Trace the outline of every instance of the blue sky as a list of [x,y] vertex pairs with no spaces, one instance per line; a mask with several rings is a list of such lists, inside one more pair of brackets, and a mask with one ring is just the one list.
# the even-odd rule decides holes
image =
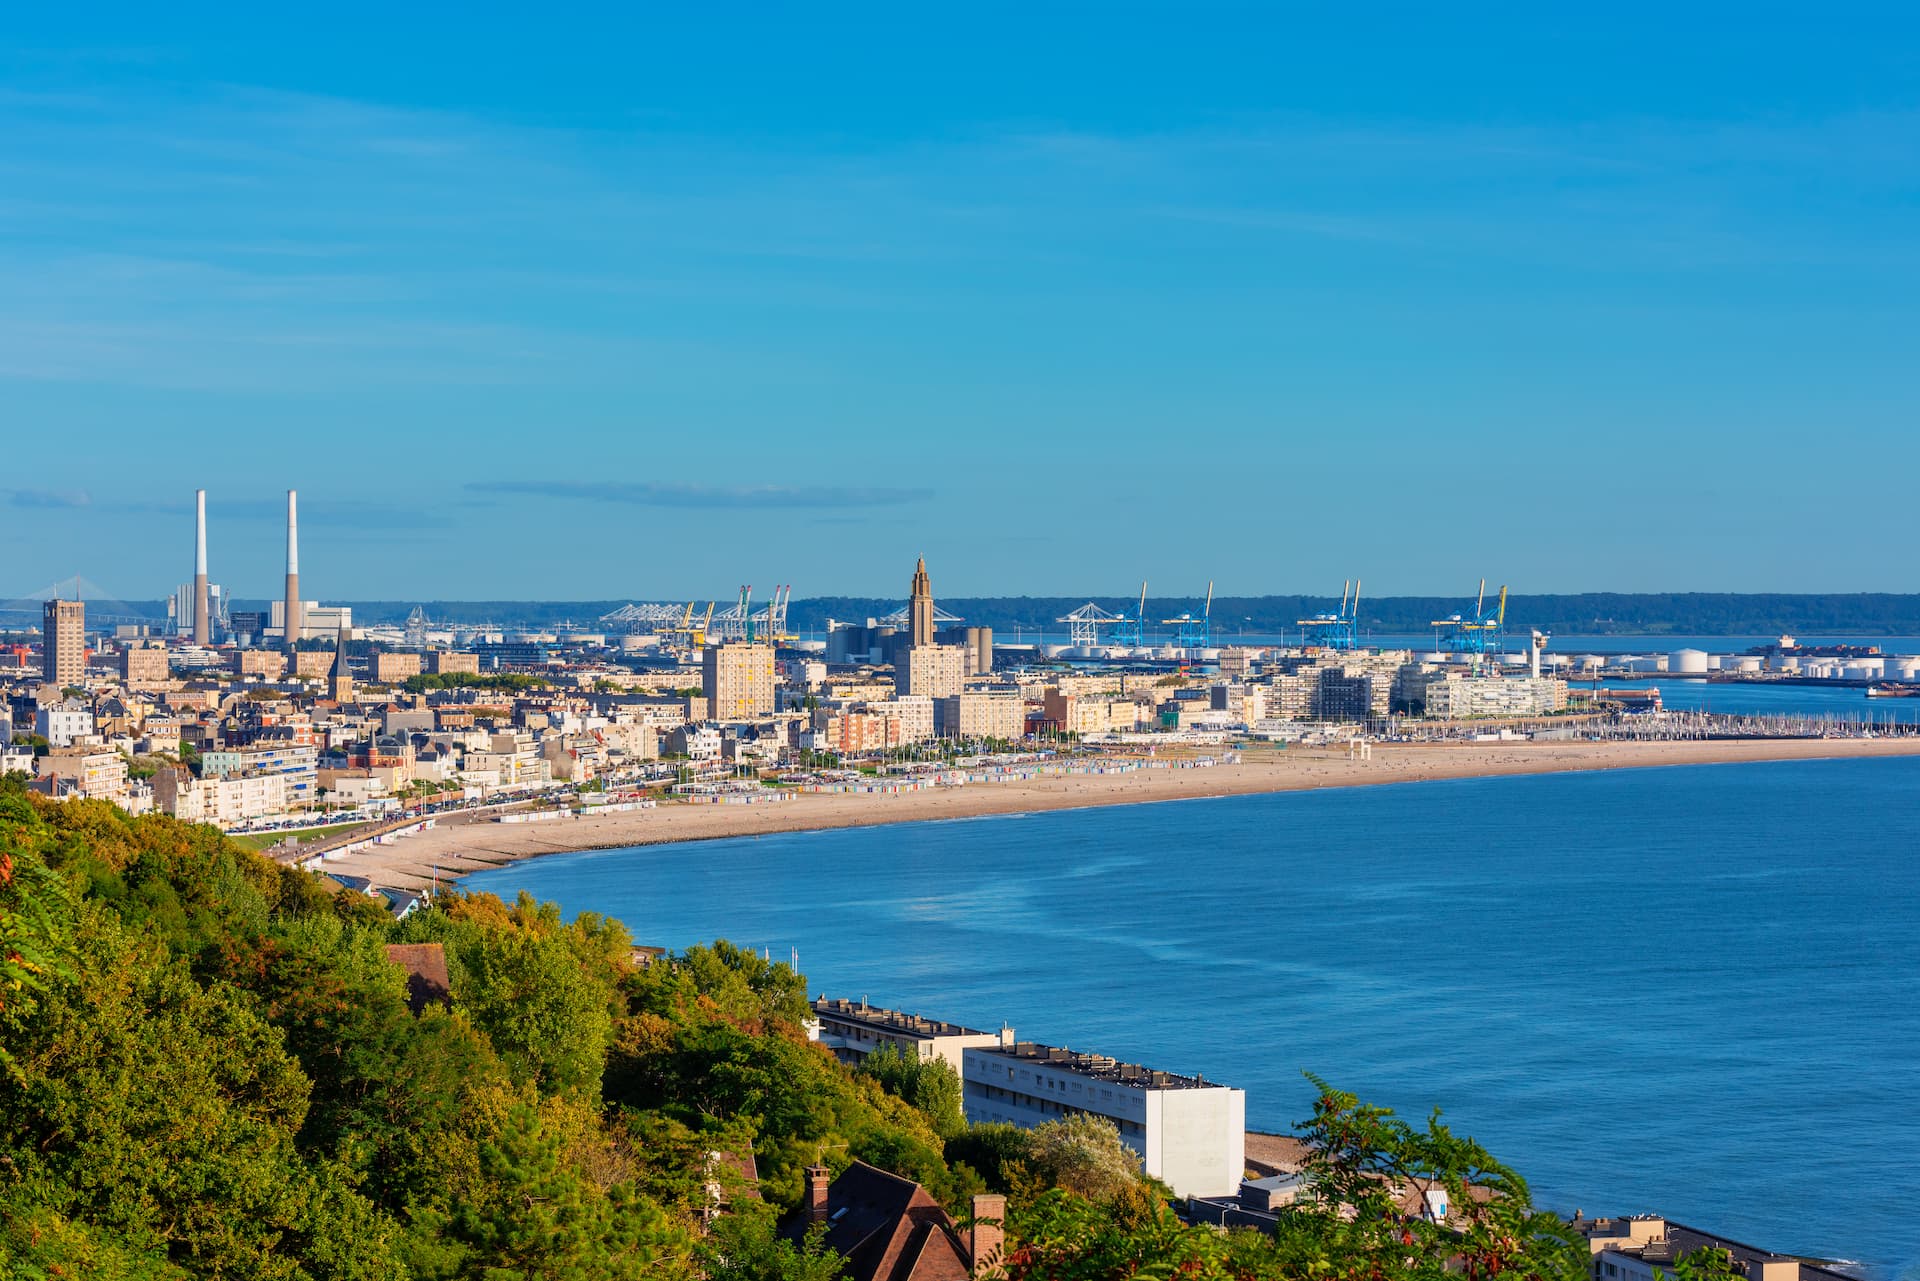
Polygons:
[[214,578],[244,596],[276,591],[283,489],[302,489],[304,580],[320,598],[684,598],[790,581],[798,594],[903,593],[914,555],[925,553],[941,593],[1179,594],[1329,591],[1358,574],[1371,594],[1465,591],[1483,575],[1522,590],[1920,590],[1914,511],[1920,279],[1920,20],[1901,7],[1848,9],[1844,25],[1789,6],[1585,7],[1379,8],[1350,21],[1334,7],[1081,5],[710,10],[164,7],[14,13],[0,65],[0,598],[79,572],[122,598],[158,597],[190,571],[192,488],[208,488]]

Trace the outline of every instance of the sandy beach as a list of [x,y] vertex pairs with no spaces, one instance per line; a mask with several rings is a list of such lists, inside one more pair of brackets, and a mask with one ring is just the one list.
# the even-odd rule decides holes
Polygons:
[[1765,740],[1709,742],[1377,744],[1371,760],[1349,760],[1344,750],[1249,750],[1240,764],[964,786],[893,795],[803,795],[781,803],[725,806],[663,803],[656,808],[589,818],[513,824],[443,818],[434,830],[327,860],[324,870],[368,877],[377,885],[416,889],[510,862],[551,853],[892,823],[1341,787],[1606,769],[1920,755],[1920,738],[1891,739]]

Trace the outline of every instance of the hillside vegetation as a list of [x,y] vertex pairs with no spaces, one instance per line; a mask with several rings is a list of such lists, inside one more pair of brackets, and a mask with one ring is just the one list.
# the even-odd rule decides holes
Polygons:
[[[1289,1216],[1278,1238],[1184,1226],[1106,1126],[1083,1117],[1030,1132],[964,1123],[953,1073],[882,1055],[853,1073],[807,1039],[804,978],[721,942],[648,967],[636,964],[624,926],[589,913],[566,922],[556,906],[462,894],[395,924],[379,904],[245,851],[211,830],[83,801],[54,805],[0,781],[0,1278],[477,1278],[834,1277],[838,1256],[780,1240],[771,1225],[800,1198],[805,1165],[863,1160],[918,1180],[957,1212],[987,1188],[1011,1193],[1005,1274],[1016,1277],[1198,1276],[1437,1277],[1448,1259],[1473,1275],[1580,1276],[1585,1263],[1557,1220],[1530,1210],[1523,1184],[1477,1147],[1433,1123],[1415,1128],[1326,1088],[1307,1128],[1325,1201]],[[1384,1177],[1431,1179],[1477,1209],[1462,1237],[1399,1215]],[[405,972],[386,958],[391,943],[442,943],[454,999],[411,1011]],[[760,1175],[757,1194],[737,1173],[750,1152]],[[1467,1179],[1492,1196],[1470,1202]]]

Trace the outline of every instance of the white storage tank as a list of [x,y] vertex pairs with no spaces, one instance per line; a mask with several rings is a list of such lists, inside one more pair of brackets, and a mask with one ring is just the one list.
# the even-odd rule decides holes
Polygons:
[[1743,655],[1736,659],[1735,668],[1741,672],[1759,672],[1762,668],[1762,657],[1755,655]]
[[1670,673],[1687,674],[1705,674],[1708,670],[1709,655],[1704,651],[1688,648],[1671,651],[1668,657],[1667,669]]

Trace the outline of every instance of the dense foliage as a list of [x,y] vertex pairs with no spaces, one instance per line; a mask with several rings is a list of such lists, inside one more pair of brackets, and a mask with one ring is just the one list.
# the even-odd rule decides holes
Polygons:
[[[789,968],[720,942],[653,965],[638,964],[624,926],[588,913],[566,922],[554,906],[457,894],[396,924],[376,902],[248,853],[210,830],[88,802],[50,803],[7,781],[0,784],[0,1278],[446,1278],[781,1278],[830,1281],[842,1263],[817,1240],[785,1240],[774,1221],[800,1199],[805,1165],[863,1160],[918,1180],[962,1216],[974,1192],[1009,1192],[1007,1274],[1013,1277],[1214,1276],[1438,1277],[1450,1259],[1472,1275],[1576,1276],[1583,1268],[1553,1220],[1528,1208],[1524,1186],[1474,1145],[1433,1123],[1421,1131],[1327,1089],[1309,1126],[1323,1198],[1287,1216],[1277,1237],[1183,1225],[1109,1125],[1079,1116],[1030,1130],[964,1124],[952,1069],[879,1054],[851,1072],[807,1038],[805,981]],[[1389,1179],[1443,1185],[1464,1205],[1469,1181],[1487,1194],[1458,1238],[1406,1214],[1383,1191]],[[403,971],[384,950],[393,943],[442,945],[454,999],[413,1013]]]

